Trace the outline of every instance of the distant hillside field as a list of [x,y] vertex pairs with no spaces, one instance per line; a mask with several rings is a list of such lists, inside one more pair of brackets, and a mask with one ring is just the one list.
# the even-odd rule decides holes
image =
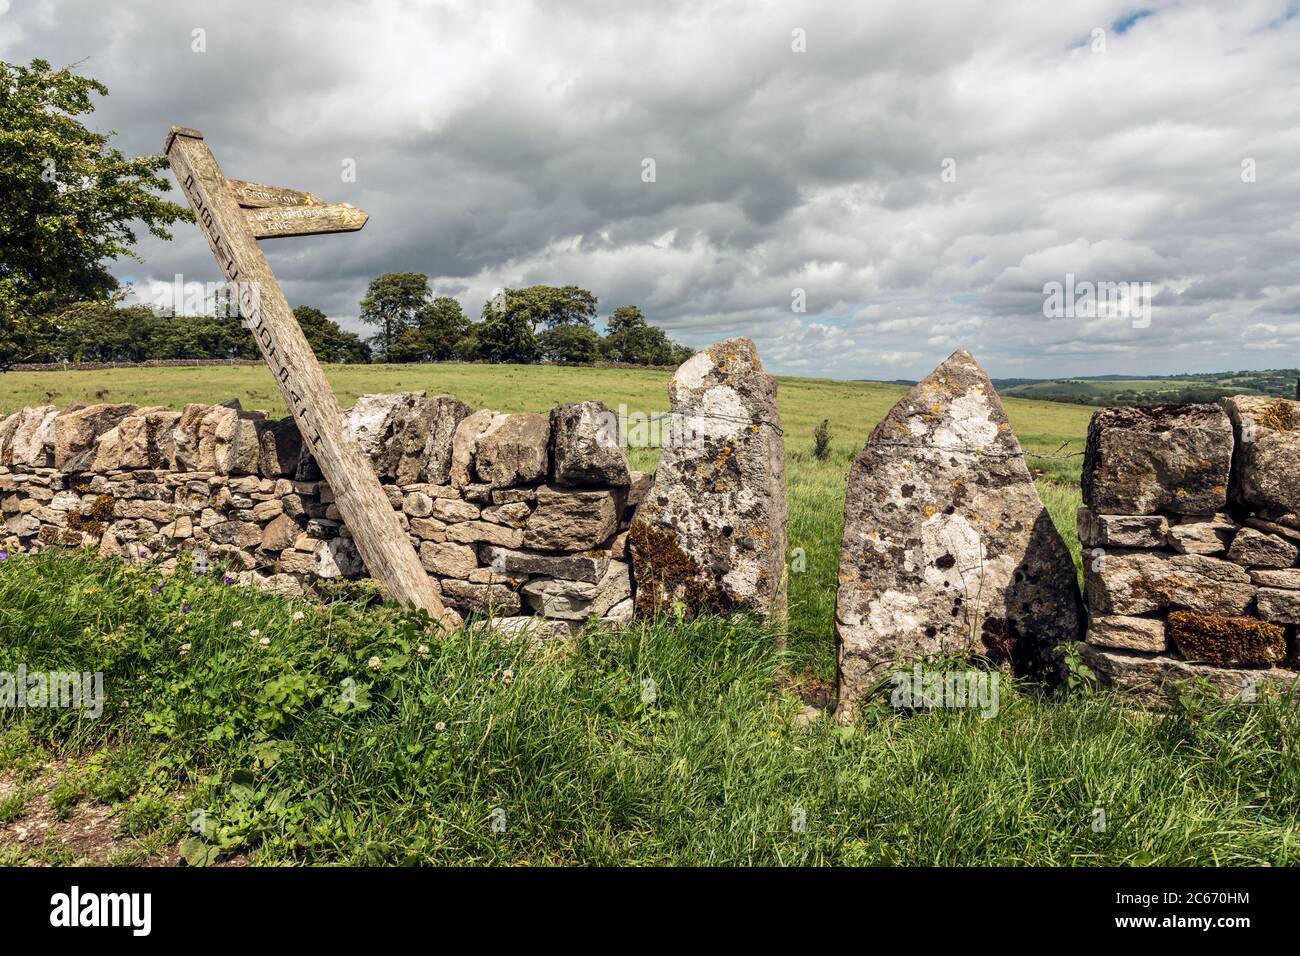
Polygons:
[[[906,385],[780,377],[778,395],[786,441],[791,550],[802,548],[807,570],[790,576],[791,648],[797,663],[826,680],[834,675],[833,613],[848,466],[870,431],[907,389]],[[559,402],[599,399],[616,412],[624,404],[628,413],[654,414],[668,412],[667,372],[660,370],[612,369],[534,365],[430,364],[422,365],[327,365],[326,372],[344,408],[364,393],[412,390],[454,394],[472,406],[507,411],[546,411]],[[7,413],[25,405],[82,402],[128,402],[182,407],[187,402],[217,403],[238,397],[245,407],[287,414],[271,373],[265,367],[134,368],[62,372],[13,372],[0,374],[0,412]],[[1008,397],[1004,405],[1026,451],[1055,457],[1028,460],[1047,508],[1078,560],[1075,514],[1080,504],[1078,478],[1090,407]],[[812,431],[823,418],[829,419],[833,438],[830,459],[822,463],[812,456]],[[634,468],[652,469],[659,453],[654,449],[634,449],[629,453]]]
[[1227,372],[1139,378],[1106,376],[1035,380],[1025,379],[998,379],[995,383],[1002,395],[1089,405],[1125,405],[1212,401],[1232,394],[1257,394],[1295,398],[1299,369],[1277,369],[1275,370]]

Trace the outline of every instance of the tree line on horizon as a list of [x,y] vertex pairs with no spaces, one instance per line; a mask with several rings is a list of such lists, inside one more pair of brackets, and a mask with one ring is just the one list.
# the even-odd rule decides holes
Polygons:
[[681,364],[694,350],[671,341],[663,330],[647,322],[640,308],[630,304],[616,308],[606,321],[606,335],[600,335],[595,328],[598,299],[592,292],[574,285],[558,286],[538,285],[501,291],[484,304],[479,321],[472,321],[454,297],[432,295],[427,276],[413,272],[390,272],[373,279],[361,303],[360,319],[378,330],[366,343],[379,361],[418,362],[455,360],[521,363],[548,362],[586,364],[601,361],[646,365]]
[[[504,290],[483,306],[481,320],[473,322],[455,297],[433,295],[425,274],[393,271],[373,279],[361,304],[360,319],[377,330],[369,339],[345,330],[319,309],[301,304],[292,311],[319,361],[331,363],[479,361],[527,364],[541,362],[584,364],[604,362],[653,366],[681,364],[693,351],[670,340],[662,329],[648,323],[638,306],[619,306],[606,321],[606,335],[595,329],[597,298],[592,292],[573,285],[561,287],[541,285]],[[219,300],[209,314],[181,314],[144,305],[123,305],[111,299],[82,300],[20,322],[8,322],[0,332],[0,363],[121,362],[190,359],[256,359],[261,357],[255,341],[235,314]]]

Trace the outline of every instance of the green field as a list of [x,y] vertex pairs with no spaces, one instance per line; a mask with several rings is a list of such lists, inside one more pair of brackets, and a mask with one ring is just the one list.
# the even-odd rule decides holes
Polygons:
[[1213,401],[1225,396],[1240,394],[1258,394],[1294,398],[1300,369],[1265,370],[1125,378],[1111,377],[1086,377],[1049,380],[1009,380],[994,383],[1005,397],[1018,397],[1090,405],[1126,405]]
[[[60,710],[0,711],[0,864],[167,863],[305,864],[1086,865],[1285,864],[1296,862],[1300,796],[1295,709],[1274,698],[1253,707],[1218,705],[1191,691],[1170,714],[1144,714],[1084,685],[1048,694],[1003,680],[999,713],[988,720],[967,709],[904,713],[877,699],[851,729],[820,718],[804,728],[794,720],[807,692],[833,676],[833,603],[845,480],[851,456],[903,387],[782,378],[780,396],[789,467],[792,546],[806,549],[809,570],[791,578],[791,641],[783,658],[772,635],[749,620],[654,620],[614,633],[589,626],[571,649],[553,645],[539,653],[477,627],[439,640],[391,606],[288,600],[201,577],[50,551],[0,560],[0,667],[103,672],[108,701],[98,721]],[[667,410],[664,372],[442,365],[329,369],[343,403],[363,392],[423,388],[502,410],[544,410],[556,401],[592,398],[642,411]],[[247,406],[280,411],[269,375],[258,368],[0,375],[0,405],[103,400],[168,404],[241,398]],[[1009,399],[1011,421],[1031,451],[1081,450],[1088,408]],[[1079,458],[1034,461],[1043,497],[1073,548]],[[811,457],[811,430],[824,416],[833,424],[833,455],[824,464]]]

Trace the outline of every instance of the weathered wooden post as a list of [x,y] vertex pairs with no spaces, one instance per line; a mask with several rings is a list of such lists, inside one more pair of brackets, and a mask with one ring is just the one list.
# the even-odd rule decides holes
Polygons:
[[424,609],[444,627],[455,626],[455,615],[445,609],[368,460],[356,440],[344,431],[339,406],[323,371],[292,312],[256,239],[360,230],[368,219],[365,213],[348,205],[325,204],[308,192],[226,179],[199,131],[172,126],[163,149],[225,277],[231,283],[243,317],[273,373],[302,436],[333,491],[338,508],[370,573],[383,582],[396,600]]

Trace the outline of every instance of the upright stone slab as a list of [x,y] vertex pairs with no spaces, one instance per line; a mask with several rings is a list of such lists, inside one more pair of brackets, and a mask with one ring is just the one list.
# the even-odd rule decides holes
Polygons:
[[96,456],[96,439],[113,428],[136,410],[136,406],[129,404],[97,404],[62,413],[55,420],[55,447],[54,466],[64,472],[76,472],[89,470]]
[[475,449],[474,471],[479,482],[498,488],[537,483],[545,479],[548,466],[548,450],[550,442],[550,419],[546,416],[533,413],[514,413],[495,416],[476,440]]
[[920,383],[878,424],[852,466],[848,484],[836,614],[840,720],[854,720],[862,696],[896,664],[947,654],[979,653],[1012,663],[1019,673],[1044,676],[1055,670],[1055,645],[1078,639],[1083,627],[1083,612],[1072,559],[1041,501],[999,399],[985,372],[968,352],[958,350]]
[[450,395],[442,394],[425,399],[413,417],[407,421],[400,437],[400,456],[398,460],[396,476],[398,483],[406,484],[423,481],[444,486],[449,482],[452,457],[452,441],[457,428],[461,421],[471,413],[469,406]]
[[706,348],[684,363],[669,382],[673,443],[663,448],[653,485],[639,508],[627,540],[633,563],[637,614],[649,615],[680,602],[692,613],[707,609],[748,610],[784,623],[786,612],[786,559],[787,511],[783,445],[774,378],[763,371],[755,345],[747,338],[732,338]]

